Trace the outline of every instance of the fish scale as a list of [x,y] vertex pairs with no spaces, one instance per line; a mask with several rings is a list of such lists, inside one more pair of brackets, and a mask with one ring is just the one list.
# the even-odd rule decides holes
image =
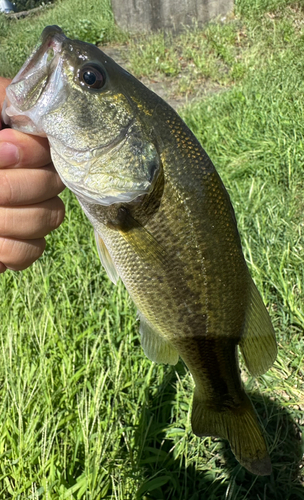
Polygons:
[[41,42],[7,89],[7,100],[2,117],[6,123],[24,132],[46,135],[49,139],[54,164],[63,181],[75,194],[94,228],[100,258],[114,284],[121,278],[139,311],[141,341],[145,354],[154,361],[174,364],[182,358],[192,374],[195,384],[191,422],[194,434],[219,436],[229,440],[233,452],[241,464],[257,475],[271,474],[271,465],[266,443],[254,409],[242,385],[238,361],[238,344],[250,372],[255,375],[263,373],[271,366],[276,356],[275,336],[267,311],[251,278],[243,255],[234,212],[227,192],[211,161],[195,137],[172,108],[93,45],[66,38],[61,29],[53,26],[43,30]]

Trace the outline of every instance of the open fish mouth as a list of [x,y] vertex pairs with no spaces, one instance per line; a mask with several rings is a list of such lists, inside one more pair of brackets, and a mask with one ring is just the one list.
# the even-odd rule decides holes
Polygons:
[[52,108],[61,104],[66,97],[66,92],[59,92],[65,85],[65,80],[63,77],[62,66],[63,62],[61,55],[63,44],[67,39],[61,29],[55,25],[45,28],[42,34],[40,43],[35,49],[30,57],[22,67],[11,83],[7,91],[7,97],[2,110],[2,118],[5,124],[12,126],[23,132],[36,135],[44,136],[46,135],[41,126],[42,117]]

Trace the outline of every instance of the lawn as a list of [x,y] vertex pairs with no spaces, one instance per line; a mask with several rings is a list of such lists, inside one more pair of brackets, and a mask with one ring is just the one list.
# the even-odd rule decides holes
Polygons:
[[304,417],[304,189],[304,137],[302,124],[304,112],[304,10],[302,2],[237,0],[234,15],[226,20],[173,37],[158,35],[135,40],[116,29],[108,2],[58,0],[55,6],[30,19],[9,22],[0,16],[0,65],[2,74],[13,75],[32,48],[45,24],[59,24],[73,37],[101,43],[121,40],[128,44],[129,62],[137,76],[161,77],[169,82],[178,81],[176,92],[193,94],[199,85],[207,85],[214,90],[179,111],[201,142],[216,166],[230,194],[235,210],[246,259],[253,277],[269,310],[277,335],[279,351],[274,367],[261,377],[253,379],[242,364],[243,378],[265,429],[273,466],[273,476],[257,478],[241,467],[234,458],[226,442],[212,438],[199,439],[192,434],[190,422],[193,382],[182,361],[175,366],[157,365],[145,358],[140,345],[135,309],[122,284],[115,286],[108,280],[99,262],[92,229],[71,192],[63,192],[67,215],[61,227],[48,237],[46,250],[42,258],[23,273],[7,272],[0,276],[1,300],[0,338],[2,351],[0,367],[0,499],[90,500],[205,500],[304,500],[303,443]]

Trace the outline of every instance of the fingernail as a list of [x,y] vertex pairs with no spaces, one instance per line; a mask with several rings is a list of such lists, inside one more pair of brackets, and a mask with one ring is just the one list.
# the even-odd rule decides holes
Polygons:
[[5,143],[0,143],[0,168],[3,167],[10,167],[17,164],[19,161],[19,151],[17,147],[13,144],[3,142]]

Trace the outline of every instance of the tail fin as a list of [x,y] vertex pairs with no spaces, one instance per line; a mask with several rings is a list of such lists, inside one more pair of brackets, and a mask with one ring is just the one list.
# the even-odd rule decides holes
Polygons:
[[194,394],[192,415],[191,420],[193,432],[199,436],[217,436],[227,439],[236,458],[244,467],[254,474],[262,476],[271,474],[272,468],[265,441],[262,434],[254,409],[249,399],[245,393],[242,405],[238,408],[231,408],[218,411],[210,408],[202,401],[196,388]]

